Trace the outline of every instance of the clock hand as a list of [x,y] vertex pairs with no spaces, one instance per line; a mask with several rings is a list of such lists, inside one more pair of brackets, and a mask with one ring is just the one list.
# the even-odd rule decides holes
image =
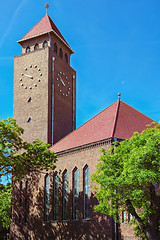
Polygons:
[[22,74],[31,79],[33,79],[33,77],[29,75],[25,74]]
[[60,80],[65,87],[65,84],[61,77],[60,76]]

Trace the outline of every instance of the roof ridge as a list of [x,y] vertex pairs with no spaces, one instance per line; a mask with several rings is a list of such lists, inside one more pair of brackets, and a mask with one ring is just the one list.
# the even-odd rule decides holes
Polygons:
[[120,104],[120,99],[118,99],[118,104],[115,118],[113,130],[112,135],[113,138],[116,130],[116,127],[118,119],[119,110]]
[[104,109],[93,117],[79,127],[73,131],[71,132],[67,135],[61,139],[53,145],[50,147],[55,146],[57,145],[55,144],[57,144],[66,138],[74,132],[78,132],[76,131],[79,130],[81,128],[93,119],[95,118],[102,113],[107,109],[114,105],[118,100],[116,101],[110,105],[106,108]]

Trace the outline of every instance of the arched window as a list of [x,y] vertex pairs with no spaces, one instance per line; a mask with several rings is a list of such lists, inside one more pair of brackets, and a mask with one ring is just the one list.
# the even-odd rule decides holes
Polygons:
[[22,191],[22,184],[23,184],[21,180],[20,182],[20,191]]
[[54,50],[57,54],[57,45],[58,44],[54,43]]
[[30,117],[27,121],[28,123],[32,122],[32,119]]
[[22,217],[23,216],[19,215],[19,224],[23,223],[22,222]]
[[27,192],[28,188],[28,180],[26,180],[25,185],[25,189]]
[[31,47],[27,46],[26,51],[26,53],[29,53],[30,52],[30,48]]
[[45,213],[44,220],[47,221],[49,220],[49,212],[50,198],[50,176],[47,174],[45,177],[45,207],[44,205],[45,209],[44,208]]
[[83,171],[84,177],[83,176],[84,181],[84,219],[89,219],[90,217],[90,169],[87,164],[84,169],[84,173]]
[[63,60],[63,52],[61,48],[59,50],[59,55]]
[[34,50],[38,50],[39,49],[39,45],[36,43],[34,47]]
[[63,174],[63,218],[61,219],[66,220],[68,220],[68,207],[69,191],[69,175],[67,170],[65,170]]
[[79,171],[76,167],[73,172],[73,219],[78,219],[79,217]]
[[68,56],[66,52],[65,55],[65,62],[68,63]]
[[57,172],[54,176],[53,181],[53,219],[54,221],[58,220],[59,214],[59,175]]
[[44,48],[48,47],[48,42],[46,41],[44,41],[43,46]]
[[28,100],[29,103],[32,102],[32,98],[30,97]]
[[22,198],[20,198],[19,201],[19,206],[22,207]]

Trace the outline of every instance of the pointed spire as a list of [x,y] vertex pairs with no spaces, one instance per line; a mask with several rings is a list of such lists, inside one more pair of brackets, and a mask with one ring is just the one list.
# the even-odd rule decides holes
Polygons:
[[45,3],[46,13],[46,15],[48,15],[48,11],[49,5],[48,3]]

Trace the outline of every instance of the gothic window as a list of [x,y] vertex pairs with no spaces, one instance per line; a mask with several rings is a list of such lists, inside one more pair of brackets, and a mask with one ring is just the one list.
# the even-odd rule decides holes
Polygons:
[[79,171],[76,167],[73,172],[73,217],[74,221],[76,219],[78,219],[79,215]]
[[19,202],[19,206],[22,207],[22,198],[20,198]]
[[133,218],[132,214],[128,213],[128,222],[132,222]]
[[54,176],[53,183],[53,219],[54,221],[58,220],[59,212],[59,175],[57,172]]
[[38,50],[39,49],[39,45],[36,43],[34,47],[34,50]]
[[29,123],[33,121],[32,120],[30,117],[27,122]]
[[19,215],[19,222],[21,225],[22,221],[22,217],[23,216]]
[[84,169],[84,173],[83,171],[84,175],[83,177],[84,181],[84,219],[90,219],[90,169],[87,164]]
[[28,180],[26,180],[25,185],[26,192],[28,189]]
[[47,41],[44,41],[43,46],[44,48],[48,47],[48,45]]
[[43,207],[45,207],[44,211],[45,209],[45,214],[44,219],[45,221],[49,221],[49,212],[50,198],[50,176],[47,174],[45,177],[45,206]]
[[29,53],[30,52],[30,48],[31,47],[27,46],[26,51],[26,53]]
[[59,55],[63,60],[63,52],[61,48],[59,50]]
[[127,218],[127,214],[125,210],[123,211],[122,212],[122,222],[126,223]]
[[20,181],[20,191],[22,191],[22,181]]
[[29,208],[28,207],[28,200],[29,199],[25,198],[25,209]]
[[68,56],[66,52],[65,55],[65,62],[68,63]]
[[63,220],[68,220],[68,208],[69,192],[69,175],[67,170],[65,170],[63,174]]
[[32,98],[30,97],[28,100],[29,103],[32,102]]
[[24,222],[26,225],[27,221],[27,217],[25,213],[24,218]]
[[58,44],[54,43],[54,50],[57,54],[57,45]]

